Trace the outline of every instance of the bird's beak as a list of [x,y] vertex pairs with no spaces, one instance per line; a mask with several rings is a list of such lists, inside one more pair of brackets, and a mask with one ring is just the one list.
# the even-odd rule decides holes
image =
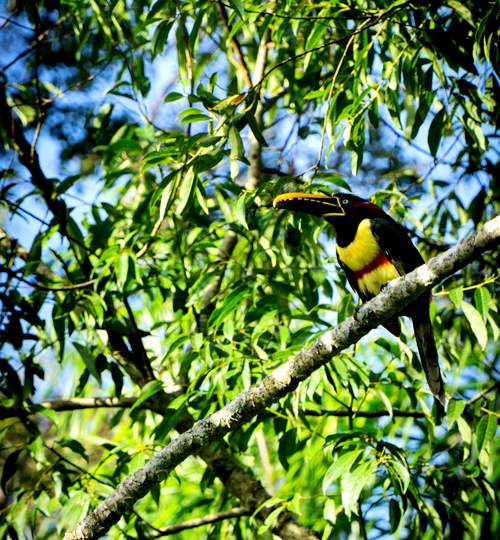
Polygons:
[[274,208],[279,209],[284,209],[306,213],[317,217],[324,218],[331,216],[341,216],[346,214],[340,203],[338,197],[322,195],[294,192],[296,193],[284,193],[275,198],[273,204]]

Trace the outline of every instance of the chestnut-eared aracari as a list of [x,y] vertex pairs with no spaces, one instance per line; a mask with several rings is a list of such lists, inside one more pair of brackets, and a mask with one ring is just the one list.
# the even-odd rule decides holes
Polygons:
[[[404,228],[395,221],[378,206],[354,195],[341,193],[330,196],[302,193],[284,193],[276,198],[273,204],[276,209],[284,209],[306,213],[323,219],[333,226],[337,243],[337,259],[351,286],[364,302],[377,295],[385,283],[407,273],[424,264],[424,260],[411,241]],[[438,361],[438,355],[429,314],[429,306],[432,293],[424,293],[404,309],[401,315],[407,315],[412,319],[420,358],[430,390],[445,405],[444,388]],[[396,315],[382,324],[398,338],[401,333],[400,316]]]

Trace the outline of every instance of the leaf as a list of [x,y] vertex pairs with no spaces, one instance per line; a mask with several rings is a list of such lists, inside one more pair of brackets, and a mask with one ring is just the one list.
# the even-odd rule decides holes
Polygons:
[[235,220],[242,225],[245,229],[249,230],[249,228],[246,219],[246,210],[245,203],[246,193],[242,193],[236,201],[235,206],[234,214],[235,216]]
[[158,54],[162,54],[168,40],[168,36],[173,25],[176,19],[171,20],[163,21],[159,23],[153,35],[151,42],[151,50],[153,54],[153,58]]
[[90,351],[86,346],[82,345],[77,342],[71,342],[75,348],[79,353],[89,373],[93,375],[101,386],[102,382],[100,373],[97,371],[96,364],[96,358]]
[[19,456],[23,449],[18,449],[9,454],[4,463],[1,481],[0,482],[0,486],[4,494],[8,494],[8,490],[6,488],[7,483],[17,471],[16,463]]
[[352,513],[358,514],[357,502],[360,496],[362,490],[365,485],[372,480],[372,476],[377,466],[377,459],[372,459],[363,462],[351,473],[349,472],[343,473],[341,486],[342,502],[346,514],[349,518]]
[[80,442],[70,437],[66,436],[58,440],[57,443],[62,447],[70,448],[74,452],[80,455],[89,463],[89,459],[83,446]]
[[189,394],[183,394],[174,400],[168,407],[161,422],[153,431],[154,438],[158,441],[162,442],[177,422],[182,412],[189,397]]
[[325,520],[326,520],[333,525],[336,523],[336,518],[337,516],[336,511],[335,502],[333,498],[328,498],[325,503],[323,512],[323,516]]
[[497,418],[491,414],[486,414],[480,421],[477,427],[476,432],[476,436],[478,452],[480,452],[486,444],[492,440],[496,432],[497,427],[498,423]]
[[263,147],[269,147],[258,125],[254,115],[250,112],[246,113],[246,117],[249,126],[254,136],[259,143]]
[[449,423],[448,430],[450,430],[455,422],[462,414],[465,409],[465,402],[462,400],[456,400],[454,399],[449,402],[446,414]]
[[280,506],[274,510],[269,514],[264,523],[257,531],[259,535],[261,535],[265,533],[274,523],[278,517],[280,513],[284,510],[284,506]]
[[130,409],[129,414],[138,407],[153,395],[163,390],[164,385],[162,381],[158,380],[149,381],[142,389],[140,397],[136,401]]
[[196,122],[203,121],[208,121],[212,120],[212,118],[204,114],[195,114],[184,117],[180,122],[180,125],[189,124]]
[[461,2],[454,0],[447,0],[446,3],[466,21],[474,28],[478,27],[473,18],[471,11]]
[[391,402],[387,395],[381,390],[377,388],[371,388],[371,392],[382,401],[390,415],[391,419],[393,418],[393,411]]
[[164,102],[167,103],[176,101],[181,99],[185,97],[185,96],[177,92],[171,92],[173,93],[169,93],[165,98]]
[[390,533],[393,534],[398,528],[401,520],[402,514],[400,507],[398,503],[395,499],[391,499],[389,503],[389,509],[390,529]]
[[198,181],[196,188],[196,197],[199,203],[206,215],[209,215],[209,210],[206,199],[206,194],[202,183]]
[[449,294],[450,298],[457,308],[461,307],[463,296],[463,286],[462,288],[461,286],[451,290]]
[[274,319],[279,311],[277,310],[273,310],[261,316],[262,317],[254,328],[251,339],[251,345],[255,344],[259,337],[267,330],[275,325]]
[[479,312],[482,316],[484,322],[486,323],[491,303],[491,295],[486,287],[481,287],[476,289],[474,297],[476,307]]
[[242,0],[229,0],[229,3],[233,9],[237,12],[240,18],[244,19],[244,5]]
[[293,456],[295,452],[296,440],[296,429],[290,429],[280,438],[278,450],[278,455],[280,462],[285,470],[288,471],[289,467],[288,458],[289,456]]
[[404,494],[407,490],[410,484],[411,477],[407,465],[396,459],[388,462],[387,465],[390,470],[391,470],[393,477],[397,482],[399,486],[401,492]]
[[484,322],[480,314],[470,303],[464,302],[462,305],[462,309],[465,315],[469,322],[473,332],[477,339],[480,346],[483,351],[487,343],[487,330]]
[[465,419],[461,416],[456,419],[457,424],[462,440],[464,448],[463,460],[465,461],[470,454],[471,445],[472,441],[472,431],[469,425]]
[[120,154],[123,152],[137,153],[142,151],[142,147],[138,141],[127,139],[123,139],[114,142],[106,148],[106,153],[109,155]]
[[353,451],[347,452],[343,454],[330,466],[325,475],[323,481],[323,492],[325,495],[327,490],[333,483],[338,478],[345,472],[348,471],[353,464],[357,459],[364,451],[364,449],[358,449]]
[[244,157],[245,151],[240,134],[235,126],[231,126],[229,129],[228,138],[231,149],[231,153],[230,154],[233,159],[240,159]]
[[435,157],[439,146],[443,131],[443,129],[446,119],[446,110],[443,106],[438,113],[434,117],[431,123],[428,134],[428,143],[430,152],[433,157]]
[[190,343],[194,350],[198,350],[202,347],[204,338],[203,333],[197,333],[190,335]]
[[195,175],[193,170],[194,169],[190,168],[183,179],[180,186],[178,199],[179,199],[178,205],[175,211],[176,215],[181,215],[188,205],[193,195],[194,195],[197,183],[197,175]]
[[424,499],[422,499],[423,505],[424,503],[423,509],[424,515],[426,513],[427,519],[435,534],[432,537],[433,539],[438,540],[442,540],[443,536],[443,524],[440,516],[436,509],[428,502]]

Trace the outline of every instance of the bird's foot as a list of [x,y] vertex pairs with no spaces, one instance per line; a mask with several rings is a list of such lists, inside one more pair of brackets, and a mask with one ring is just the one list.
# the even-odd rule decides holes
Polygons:
[[380,288],[380,292],[384,291],[384,290],[387,286],[389,282],[384,282],[386,283],[381,284]]
[[361,322],[361,318],[359,314],[359,313],[361,306],[355,306],[353,313],[353,317],[357,322]]

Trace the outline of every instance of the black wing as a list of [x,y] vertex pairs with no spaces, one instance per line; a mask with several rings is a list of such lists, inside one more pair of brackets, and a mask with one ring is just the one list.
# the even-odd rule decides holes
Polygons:
[[405,229],[387,215],[387,218],[375,218],[370,220],[370,224],[372,233],[379,246],[387,258],[395,267],[400,275],[408,273],[425,263],[419,252],[413,244]]

